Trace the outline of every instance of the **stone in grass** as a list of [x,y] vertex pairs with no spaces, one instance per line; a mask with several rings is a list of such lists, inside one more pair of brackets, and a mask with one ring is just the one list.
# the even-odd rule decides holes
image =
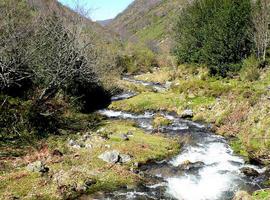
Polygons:
[[126,163],[131,161],[131,156],[130,156],[126,154],[120,154],[120,163]]
[[126,163],[130,161],[131,161],[131,156],[124,154],[120,154],[118,151],[114,150],[112,151],[108,151],[102,154],[97,158],[99,158],[108,163],[113,163],[111,164],[120,163]]
[[28,165],[26,168],[28,171],[33,172],[45,173],[49,171],[49,168],[45,166],[45,164],[41,161],[37,161],[29,164]]
[[86,147],[85,146],[85,144],[81,142],[81,143],[78,142],[71,139],[70,139],[68,143],[71,147],[78,149]]
[[128,141],[129,139],[128,134],[121,134],[120,137],[123,141]]
[[120,153],[118,151],[114,150],[112,151],[108,151],[98,156],[100,157],[97,157],[108,163],[112,163],[113,164],[119,162],[120,157]]
[[182,116],[180,117],[185,119],[186,118],[193,118],[194,115],[192,110],[191,109],[187,109],[183,111],[180,116]]

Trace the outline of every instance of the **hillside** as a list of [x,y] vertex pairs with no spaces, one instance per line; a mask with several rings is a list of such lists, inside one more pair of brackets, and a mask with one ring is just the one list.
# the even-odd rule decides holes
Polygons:
[[171,44],[173,23],[177,12],[182,8],[186,1],[187,0],[164,0],[166,1],[158,0],[135,0],[127,9],[116,17],[108,26],[112,30],[119,34],[120,34],[121,38],[133,43],[143,43],[149,48],[154,51],[169,52]]
[[106,19],[108,20],[103,20],[95,21],[102,26],[106,26],[110,24],[111,23],[113,19]]
[[98,23],[94,22],[87,18],[77,13],[65,6],[55,0],[28,0],[28,3],[32,6],[37,10],[43,12],[48,12],[49,10],[54,12],[57,13],[62,16],[66,19],[68,23],[76,23],[73,19],[79,20],[85,29],[89,30],[93,34],[95,39],[106,42],[113,43],[117,42],[118,39],[116,34],[103,27]]

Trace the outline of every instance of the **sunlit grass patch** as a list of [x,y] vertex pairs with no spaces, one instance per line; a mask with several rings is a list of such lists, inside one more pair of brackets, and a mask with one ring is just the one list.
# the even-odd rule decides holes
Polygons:
[[[54,161],[47,157],[39,158],[46,160],[46,164],[50,169],[48,175],[43,175],[36,173],[26,171],[25,166],[17,167],[13,171],[3,174],[0,178],[0,199],[4,199],[9,196],[27,199],[52,199],[75,198],[82,194],[79,190],[88,179],[97,180],[90,188],[82,193],[91,194],[98,191],[111,191],[123,186],[130,186],[138,184],[143,178],[138,175],[133,173],[130,169],[135,163],[146,163],[153,160],[160,160],[175,155],[179,150],[179,144],[177,140],[159,135],[147,134],[136,126],[133,122],[127,121],[118,121],[114,120],[104,122],[97,131],[91,131],[91,141],[92,149],[84,148],[76,149],[68,145],[68,138],[75,140],[81,139],[82,134],[74,134],[61,138],[61,136],[51,136],[47,141],[50,152],[58,148],[64,155],[58,160]],[[131,156],[131,161],[124,164],[109,164],[97,157],[101,154],[112,150],[116,150],[120,152]],[[121,134],[129,132],[131,135],[128,141],[121,140]],[[107,139],[102,138],[103,135],[107,135]]]

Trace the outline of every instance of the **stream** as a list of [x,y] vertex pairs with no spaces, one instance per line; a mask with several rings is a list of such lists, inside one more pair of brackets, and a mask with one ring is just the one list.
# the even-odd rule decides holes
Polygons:
[[[181,147],[181,152],[176,156],[170,159],[152,163],[141,167],[140,169],[146,177],[150,177],[150,181],[135,188],[124,188],[114,192],[106,194],[101,199],[115,199],[119,200],[132,199],[168,199],[191,200],[231,200],[236,192],[240,190],[250,191],[250,192],[261,189],[261,185],[264,169],[259,166],[246,164],[243,158],[234,154],[228,143],[223,137],[216,135],[210,131],[208,125],[197,123],[187,120],[182,119],[175,114],[163,112],[162,115],[173,122],[170,125],[161,127],[159,131],[167,135],[182,138],[187,138]],[[146,112],[143,114],[135,114],[121,111],[105,110],[101,110],[99,113],[111,119],[126,119],[135,121],[140,128],[144,129],[147,133],[152,133],[156,131],[152,125],[152,121],[156,113],[152,112]],[[129,78],[125,78],[125,80],[138,84],[146,85],[154,88],[159,91],[163,90],[166,87],[160,84],[139,81]],[[248,167],[254,169],[262,175],[255,178],[245,176],[241,171],[242,167]],[[128,92],[112,97],[114,101],[132,97],[137,94]]]

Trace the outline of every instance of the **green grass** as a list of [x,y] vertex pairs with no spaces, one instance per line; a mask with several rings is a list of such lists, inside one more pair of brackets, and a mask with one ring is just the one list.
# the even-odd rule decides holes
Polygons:
[[207,106],[212,104],[215,100],[215,98],[211,97],[195,96],[197,97],[187,98],[182,96],[174,92],[170,91],[166,92],[159,93],[149,92],[144,92],[133,98],[121,101],[122,102],[113,102],[110,107],[112,109],[128,111],[135,112],[143,112],[148,110],[163,111],[172,111],[176,112],[181,113],[184,109],[191,108],[195,110],[202,106]]
[[[12,171],[4,173],[0,178],[0,199],[4,199],[9,196],[18,197],[25,199],[52,199],[75,198],[80,194],[70,188],[73,185],[82,186],[86,180],[93,179],[98,182],[87,190],[87,194],[92,194],[98,191],[109,191],[114,190],[122,186],[130,186],[138,184],[143,178],[131,172],[130,167],[135,163],[146,163],[151,160],[160,160],[175,155],[179,150],[179,145],[178,141],[171,138],[165,138],[160,135],[145,134],[141,129],[137,128],[133,122],[125,121],[105,121],[97,131],[93,131],[91,143],[94,147],[91,149],[74,149],[67,146],[67,137],[55,136],[53,136],[46,140],[49,150],[59,149],[64,153],[64,157],[58,162],[47,162],[47,165],[50,169],[48,176],[42,176],[36,173],[27,172],[24,167],[27,164],[21,161],[20,167],[14,168]],[[122,165],[119,164],[113,165],[107,163],[98,158],[99,155],[108,150],[117,150],[122,153],[132,155],[132,161]],[[124,141],[120,138],[120,134],[132,131],[133,135],[128,141]],[[105,134],[109,136],[109,140],[104,140],[99,136]],[[81,136],[72,134],[68,137],[75,139]],[[67,188],[63,191],[58,189],[63,186]]]
[[[153,110],[158,111],[162,110],[169,111],[174,111],[180,114],[185,109],[189,108],[193,110],[194,114],[193,120],[203,121],[212,124],[216,133],[229,137],[234,137],[235,139],[232,144],[235,152],[249,158],[261,158],[269,156],[270,144],[270,122],[269,117],[270,107],[269,100],[270,92],[267,88],[270,84],[270,71],[268,70],[261,72],[259,81],[241,81],[238,77],[231,79],[225,79],[207,76],[207,71],[204,67],[194,66],[179,66],[178,70],[166,69],[162,69],[149,74],[138,76],[138,79],[161,82],[172,81],[172,89],[165,92],[157,93],[146,91],[142,92],[137,96],[133,98],[119,102],[114,102],[111,106],[112,109],[129,111],[134,112],[143,112],[147,110]],[[270,160],[263,159],[262,162],[266,164],[270,164]],[[167,75],[164,75],[164,70]]]
[[163,126],[167,126],[171,124],[172,122],[172,121],[166,118],[161,115],[156,115],[153,121],[153,126],[154,128],[158,128]]
[[255,200],[269,200],[270,198],[270,190],[261,190],[259,191],[258,191],[254,193],[253,192],[252,199]]

